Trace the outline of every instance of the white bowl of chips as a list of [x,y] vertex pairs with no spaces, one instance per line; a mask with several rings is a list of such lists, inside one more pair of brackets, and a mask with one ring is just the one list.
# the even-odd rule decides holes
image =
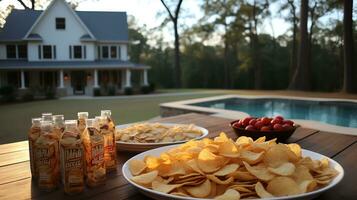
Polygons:
[[[177,187],[173,190],[169,188],[179,184],[178,182],[172,183],[172,178],[168,176],[159,176],[156,170],[148,172],[144,169],[148,167],[145,163],[145,168],[140,167],[140,161],[143,161],[149,157],[160,157],[162,154],[180,146],[181,145],[173,145],[169,146],[166,146],[144,152],[137,155],[128,160],[122,167],[122,172],[126,180],[135,187],[142,193],[147,196],[155,199],[166,200],[172,199],[187,200],[193,199],[197,200],[210,198],[208,195],[204,198],[199,198],[191,196],[187,196],[190,193],[186,189],[188,185],[184,185],[186,191],[186,196],[177,191]],[[324,164],[327,164],[329,168],[336,172],[334,177],[333,177],[325,184],[320,186],[316,186],[313,191],[295,195],[276,197],[278,196],[268,197],[270,194],[262,185],[268,185],[267,183],[263,183],[262,180],[257,180],[253,187],[247,186],[247,188],[239,188],[245,184],[232,187],[226,188],[221,192],[217,191],[219,187],[217,182],[215,189],[215,194],[221,194],[218,196],[214,196],[218,199],[238,199],[235,193],[242,189],[244,191],[239,194],[241,199],[245,189],[254,190],[258,199],[272,200],[293,199],[311,199],[315,198],[321,194],[337,185],[342,179],[344,175],[344,171],[340,164],[333,160],[321,154],[307,150],[302,149],[298,149],[302,156],[303,157],[309,157],[313,160],[323,160]],[[196,185],[192,188],[201,189],[207,193],[208,189],[204,186],[207,180],[211,180],[211,185],[214,179],[207,178],[204,181],[200,182],[198,186]],[[224,167],[212,174],[224,173],[222,169],[229,170],[233,167],[231,163],[229,167]],[[314,179],[322,182],[326,179],[318,175],[314,175]],[[285,190],[286,184],[280,183],[280,188],[274,190]],[[155,187],[160,189],[158,190],[167,190],[172,192],[163,192],[153,189]],[[186,180],[193,181],[188,175],[183,175],[182,177],[186,176]],[[225,182],[222,176],[218,182]],[[144,183],[138,183],[140,178]],[[258,196],[267,196],[263,198],[259,198]],[[260,188],[256,189],[259,182]],[[286,169],[282,171],[286,174]],[[213,190],[212,185],[209,190]],[[133,176],[132,172],[137,174]],[[233,169],[238,171],[239,168]],[[160,186],[156,184],[160,182]],[[194,190],[193,194],[198,190]],[[153,185],[155,181],[156,186]],[[137,163],[139,165],[133,165]]]
[[209,132],[208,130],[202,127],[191,124],[164,123],[163,123],[130,123],[132,124],[127,124],[116,126],[116,140],[117,150],[119,151],[142,152],[164,146],[183,143],[190,140],[195,139],[201,139],[207,136]]

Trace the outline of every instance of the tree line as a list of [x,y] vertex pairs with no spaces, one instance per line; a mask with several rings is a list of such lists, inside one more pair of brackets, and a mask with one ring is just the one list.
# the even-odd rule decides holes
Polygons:
[[[172,27],[174,40],[173,45],[165,44],[162,38],[156,38],[156,45],[148,45],[148,36],[151,32],[160,31],[160,29],[150,30],[136,26],[133,20],[130,24],[130,40],[139,40],[141,44],[129,46],[131,61],[144,63],[150,65],[152,69],[149,74],[150,81],[161,87],[219,88],[254,89],[285,89],[311,91],[344,92],[356,92],[357,81],[356,76],[357,70],[353,48],[357,37],[353,20],[353,0],[347,0],[336,1],[328,0],[202,0],[200,5],[204,15],[197,24],[179,31],[180,15],[180,9],[185,2],[181,0],[161,1],[168,15],[166,26]],[[270,9],[273,4],[282,12],[288,13],[281,17],[290,24],[290,30],[286,33],[277,37],[272,34],[260,33],[259,29],[265,20],[274,17]],[[213,45],[208,42],[219,34],[220,42]],[[320,21],[325,17],[324,24]],[[338,17],[339,13],[344,17]]]

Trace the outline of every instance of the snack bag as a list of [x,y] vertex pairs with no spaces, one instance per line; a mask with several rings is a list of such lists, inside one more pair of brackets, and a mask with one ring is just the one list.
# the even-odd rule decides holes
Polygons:
[[32,178],[37,178],[38,174],[36,172],[37,170],[35,158],[35,144],[37,140],[40,136],[41,132],[41,118],[33,118],[32,121],[32,125],[28,133],[29,152],[30,162],[30,166],[31,170]]
[[35,156],[37,172],[36,173],[38,176],[38,182],[39,188],[45,190],[50,191],[56,188],[58,184],[60,172],[59,165],[60,158],[59,157],[59,150],[58,143],[59,139],[57,135],[53,131],[53,126],[52,122],[48,121],[41,121],[41,133],[35,144]]
[[86,181],[89,187],[93,187],[104,184],[106,177],[106,172],[104,158],[104,138],[94,126],[94,119],[87,119],[86,123],[87,127],[83,133],[83,141],[85,153],[86,167]]
[[104,156],[105,164],[107,172],[111,171],[116,170],[117,164],[116,152],[115,135],[114,129],[109,128],[110,126],[108,118],[104,116],[96,117],[97,123],[99,126],[100,133],[104,136]]
[[64,116],[62,115],[54,115],[53,118],[54,128],[53,130],[55,134],[57,134],[60,139],[64,131],[65,126],[64,123]]
[[65,130],[61,137],[60,144],[61,169],[62,178],[62,182],[64,185],[64,189],[65,193],[70,194],[74,194],[82,192],[84,188],[84,151],[81,137],[79,131],[77,127],[77,120],[65,120]]
[[77,122],[77,126],[79,130],[80,134],[82,134],[86,127],[86,121],[88,118],[88,114],[89,116],[88,112],[78,112],[77,114],[78,118]]
[[52,113],[42,113],[42,121],[52,121],[52,117],[53,117]]

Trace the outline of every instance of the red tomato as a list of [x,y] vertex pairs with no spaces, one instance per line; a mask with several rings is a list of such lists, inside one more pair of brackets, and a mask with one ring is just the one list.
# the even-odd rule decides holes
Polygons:
[[282,128],[285,130],[289,130],[293,128],[293,126],[289,125],[291,124],[286,123],[282,125]]
[[271,127],[269,126],[264,126],[259,130],[262,131],[271,131]]
[[274,124],[273,129],[277,131],[281,131],[284,130],[282,125],[280,124]]
[[254,131],[257,130],[253,127],[255,126],[249,125],[244,129],[250,131]]
[[278,119],[282,121],[285,119],[281,116],[276,116],[275,119]]
[[260,130],[264,125],[262,121],[257,121],[255,124],[255,128],[258,130]]
[[294,125],[294,122],[290,120],[283,120],[283,124],[288,124],[292,126]]
[[249,121],[249,125],[255,126],[254,125],[256,124],[257,120],[256,119],[252,119]]
[[271,121],[271,119],[267,117],[262,117],[264,118],[261,118],[262,123],[265,125],[269,125]]
[[278,118],[276,118],[272,120],[271,123],[273,125],[277,124],[281,124],[282,122],[282,120]]
[[241,126],[241,125],[240,121],[236,121],[238,122],[235,122],[232,126],[236,128],[242,127]]
[[252,118],[253,117],[247,117],[242,120],[242,124],[244,127],[248,126],[250,121]]

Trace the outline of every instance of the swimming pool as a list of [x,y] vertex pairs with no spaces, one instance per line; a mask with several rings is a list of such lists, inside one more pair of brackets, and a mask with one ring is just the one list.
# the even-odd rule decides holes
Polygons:
[[233,97],[235,98],[228,98],[217,100],[195,103],[189,105],[202,107],[220,109],[238,111],[244,112],[256,117],[281,115],[289,119],[295,119],[312,120],[340,126],[357,128],[357,103],[340,101],[326,101],[304,100],[277,98],[262,98],[250,99]]

